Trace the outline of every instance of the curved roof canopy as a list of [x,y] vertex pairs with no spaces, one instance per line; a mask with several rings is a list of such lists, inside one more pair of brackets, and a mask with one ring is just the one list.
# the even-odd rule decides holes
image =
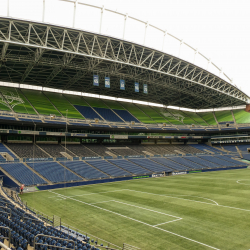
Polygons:
[[[126,41],[80,30],[9,18],[0,18],[0,81],[11,82],[34,85],[45,87],[84,92],[138,100],[195,109],[201,109],[243,105],[249,101],[249,97],[239,89],[215,75],[199,67],[174,56],[140,45]],[[93,74],[99,75],[100,87],[93,86]],[[104,80],[106,76],[110,77],[110,88],[105,88]],[[140,82],[140,92],[135,94],[134,82]],[[125,80],[126,90],[120,90],[120,78]],[[144,94],[142,89],[143,83],[148,83],[148,94]]]

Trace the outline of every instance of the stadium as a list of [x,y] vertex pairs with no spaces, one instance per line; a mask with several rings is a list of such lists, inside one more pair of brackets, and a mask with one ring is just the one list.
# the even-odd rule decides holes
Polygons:
[[[0,16],[0,170],[1,175],[0,202],[0,248],[21,250],[74,249],[78,250],[127,249],[249,249],[249,210],[250,120],[250,97],[234,84],[231,78],[207,57],[187,43],[162,29],[124,13],[74,0],[57,0],[58,4],[64,4],[72,13],[72,26],[64,26],[46,21],[47,1],[41,0],[41,21],[11,16],[11,7],[6,0],[6,16]],[[76,25],[82,7],[88,13],[98,13],[100,21],[96,32]],[[106,18],[109,13],[122,19],[121,37],[103,33],[104,27],[110,25]],[[142,41],[132,41],[126,36],[133,25],[142,25]],[[157,31],[159,35],[159,46],[155,48],[148,45],[149,37]],[[176,43],[178,48],[176,53],[166,50],[166,45]],[[200,65],[193,57],[205,59],[205,65]],[[192,52],[192,57],[186,57],[185,48]]]

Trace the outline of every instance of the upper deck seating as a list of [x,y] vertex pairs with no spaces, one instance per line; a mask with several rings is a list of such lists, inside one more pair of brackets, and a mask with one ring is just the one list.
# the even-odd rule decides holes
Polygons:
[[65,97],[64,95],[59,93],[43,92],[50,100],[53,104],[64,116],[65,117],[75,119],[84,119],[84,118],[76,109]]
[[184,116],[186,115],[175,112],[177,110],[166,109],[168,108],[156,107],[152,107],[153,111],[154,110],[163,117],[171,124],[176,125],[183,125],[183,119],[186,117]]
[[96,119],[103,120],[100,115],[91,108],[92,107],[84,106],[74,105],[74,106],[82,115],[83,116],[87,119],[94,120],[92,119]]
[[141,109],[136,106],[135,104],[131,103],[124,102],[123,104],[122,102],[122,106],[128,110],[131,114],[137,118],[140,122],[148,124],[153,123],[158,123],[155,121],[141,110]]
[[200,112],[198,113],[197,113],[202,119],[206,121],[207,124],[212,125],[217,125],[216,121],[212,112]]
[[[207,126],[208,125],[206,121],[199,116],[199,113],[188,112],[186,111],[182,111],[182,113],[186,114],[188,116],[198,124],[203,126]],[[194,122],[193,124],[195,124]]]
[[122,110],[114,109],[112,110],[118,115],[126,122],[132,122],[139,123],[141,122],[126,110]]
[[107,161],[103,160],[92,160],[90,161],[85,161],[89,164],[99,169],[105,173],[111,176],[117,177],[122,176],[127,176],[131,175],[130,173],[126,171],[121,169]]
[[99,113],[97,114],[100,114],[106,121],[113,122],[123,122],[112,110],[105,108],[100,108],[94,107],[95,111]]
[[22,163],[10,163],[6,164],[0,164],[0,166],[18,181],[21,183],[27,185],[25,186],[40,184],[47,184],[47,182],[45,181],[32,171],[28,168]]
[[163,123],[170,124],[168,120],[154,109],[151,107],[146,105],[142,105],[136,104],[136,106],[140,109],[148,116],[157,123]]
[[30,143],[10,143],[6,144],[6,145],[21,158],[47,158],[50,156],[44,152],[39,148],[38,148],[36,144]]
[[43,93],[44,92],[32,90],[23,89],[21,90],[20,90],[33,106],[36,109],[39,114],[46,115],[50,116],[52,114],[57,116],[59,117],[63,116],[61,114],[53,105],[49,100]]
[[88,164],[82,161],[65,161],[67,162],[62,162],[60,163],[86,179],[93,179],[108,178],[109,176],[105,174]]
[[226,110],[222,111],[216,111],[215,114],[216,117],[218,122],[220,123],[223,122],[233,122],[234,120],[232,116],[232,114],[230,110]]
[[114,160],[109,160],[109,162],[120,167],[121,168],[122,168],[127,171],[133,174],[135,174],[139,175],[151,173],[151,171],[145,169],[133,163],[128,161],[129,160],[121,159],[112,159]]
[[[7,101],[14,111],[14,112],[19,113],[28,114],[37,115],[36,111],[34,109],[27,100],[26,98],[19,89],[15,88],[3,87],[1,85],[0,90],[5,99],[3,101],[3,105],[6,99],[6,101]],[[6,105],[6,109],[3,108],[1,103],[0,105],[0,109],[2,110],[8,110]],[[1,99],[1,94],[0,97]]]
[[250,113],[245,111],[246,110],[233,110],[233,113],[237,124],[245,124],[250,123]]
[[32,167],[40,174],[50,181],[54,183],[60,182],[64,182],[73,181],[82,180],[82,179],[65,168],[58,163],[56,162],[38,162],[34,163],[28,163],[28,165],[30,165]]

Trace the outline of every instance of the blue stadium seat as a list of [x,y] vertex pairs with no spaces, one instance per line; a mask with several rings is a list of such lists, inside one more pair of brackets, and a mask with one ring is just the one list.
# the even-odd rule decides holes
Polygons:
[[32,171],[28,168],[22,163],[12,163],[4,164],[0,163],[0,166],[7,172],[17,180],[21,183],[27,185],[27,186],[31,185],[42,184],[47,184],[47,182],[45,181]]
[[82,161],[70,161],[66,162],[61,162],[61,164],[66,166],[66,167],[70,169],[76,173],[87,179],[93,179],[108,178],[109,176],[94,168],[88,164]]
[[82,179],[56,162],[38,162],[34,163],[30,163],[28,164],[32,167],[40,174],[50,181],[55,183],[58,182],[73,181],[82,180]]
[[172,170],[167,167],[164,166],[160,164],[155,162],[148,159],[141,159],[137,158],[133,158],[128,160],[147,169],[153,172],[172,172]]
[[118,166],[119,167],[134,174],[138,174],[139,175],[152,173],[152,172],[141,167],[127,160],[123,159],[113,159],[111,160],[107,160],[111,163]]
[[91,160],[89,161],[85,161],[89,164],[111,176],[117,177],[122,176],[127,176],[131,175],[130,173],[126,171],[121,169],[116,166],[105,160]]

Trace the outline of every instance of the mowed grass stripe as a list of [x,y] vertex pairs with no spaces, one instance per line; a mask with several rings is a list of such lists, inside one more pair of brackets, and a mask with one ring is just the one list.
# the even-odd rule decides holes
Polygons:
[[[53,190],[59,194],[71,197],[76,200],[69,199],[54,201],[58,197],[46,191],[23,195],[22,198],[27,201],[29,205],[49,215],[55,214],[62,217],[62,221],[80,229],[121,246],[123,242],[145,249],[209,249],[209,247],[199,244],[178,236],[180,235],[219,249],[249,249],[250,218],[249,205],[250,186],[239,185],[236,180],[250,178],[249,169],[243,170],[236,170],[178,176],[171,177],[118,182],[70,188]],[[110,212],[114,210],[113,205],[109,207],[109,200],[113,200],[182,218],[182,220],[168,223],[153,227],[155,218],[150,211],[145,210],[143,216],[139,217],[139,208],[134,207],[138,221],[145,222],[146,225]],[[128,209],[125,215],[125,206],[116,206],[115,211],[133,219],[133,211]],[[78,201],[89,203],[103,202],[93,207]],[[234,208],[225,207],[234,204]],[[100,207],[105,208],[110,211],[101,210]],[[142,218],[145,217],[148,223]],[[184,197],[188,199],[179,199]]]
[[[144,225],[155,228],[155,229],[160,230],[164,232],[168,233],[181,238],[195,243],[205,247],[218,250],[218,248],[214,247],[204,243],[200,242],[196,240],[194,240],[185,236],[172,232],[169,231],[158,227],[153,226],[149,224],[127,216],[120,213],[115,212],[108,209],[102,208],[92,204],[89,204],[85,202],[77,200],[77,199],[62,195],[58,194],[60,197],[65,198],[78,202],[85,204],[83,205],[88,205],[98,209],[100,209],[106,212],[114,214],[118,216],[120,216],[124,218],[128,218],[126,219],[131,220],[134,222],[137,222]],[[57,194],[56,192],[50,191],[51,192],[55,194]]]

